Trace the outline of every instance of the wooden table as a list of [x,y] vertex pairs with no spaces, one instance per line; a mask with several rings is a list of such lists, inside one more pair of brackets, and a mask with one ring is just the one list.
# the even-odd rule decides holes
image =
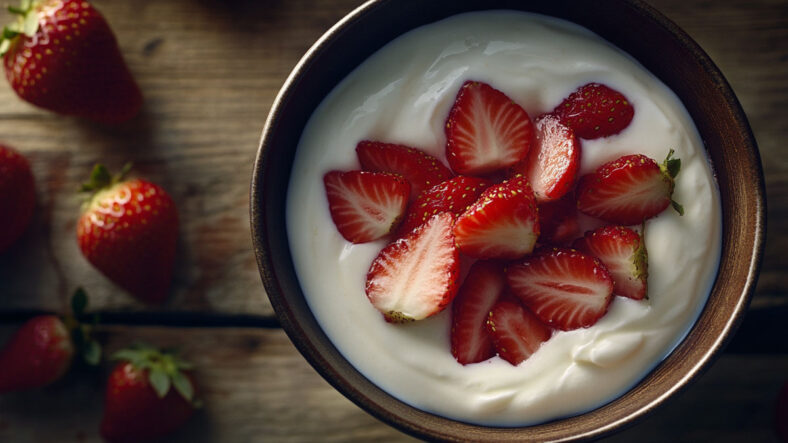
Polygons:
[[[263,122],[279,86],[304,52],[331,25],[361,2],[357,0],[223,1],[219,0],[93,1],[112,24],[126,58],[146,97],[141,117],[121,127],[111,129],[41,111],[18,100],[5,82],[0,82],[0,138],[29,156],[36,176],[38,204],[32,226],[18,244],[0,260],[0,341],[25,319],[39,312],[66,312],[69,296],[81,284],[91,293],[91,308],[104,314],[103,338],[109,351],[136,341],[179,346],[197,365],[205,406],[174,441],[398,441],[411,439],[368,415],[330,387],[303,359],[278,326],[260,280],[251,245],[248,212],[249,177]],[[718,441],[772,441],[771,416],[776,390],[788,377],[788,328],[782,322],[788,315],[788,152],[783,145],[788,138],[788,7],[786,0],[738,1],[652,0],[653,4],[697,40],[727,76],[748,115],[760,147],[769,198],[768,239],[758,290],[742,328],[718,362],[684,393],[644,421],[614,437],[613,441],[713,440]],[[147,308],[124,294],[92,268],[79,253],[74,234],[80,201],[75,191],[98,160],[118,169],[127,159],[136,162],[135,172],[163,185],[178,204],[182,222],[173,295],[163,308]],[[43,390],[0,397],[0,442],[97,441],[107,363],[100,370],[69,374],[67,379]],[[9,21],[8,13],[0,13],[0,21]]]

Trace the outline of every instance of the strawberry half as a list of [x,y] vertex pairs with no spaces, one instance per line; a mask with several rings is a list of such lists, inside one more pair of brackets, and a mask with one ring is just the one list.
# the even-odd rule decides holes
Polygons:
[[627,98],[621,93],[602,84],[596,83],[590,83],[580,87],[566,98],[552,112],[567,126],[573,129],[576,135],[585,139],[595,139],[621,133],[631,122],[634,115],[634,108]]
[[500,357],[513,365],[517,365],[528,358],[540,348],[541,344],[549,340],[552,335],[552,329],[519,303],[512,300],[501,300],[491,308],[486,324],[496,351]]
[[642,154],[627,155],[602,165],[595,172],[581,177],[577,189],[577,207],[583,213],[612,223],[624,225],[636,225],[659,214],[670,205],[682,216],[683,208],[671,198],[675,187],[675,179],[679,172],[681,164],[680,159],[672,158],[674,152],[672,148],[662,165]]
[[113,124],[128,120],[137,114],[142,104],[142,97],[139,89],[127,67],[121,54],[115,37],[104,17],[85,0],[57,0],[39,1],[23,0],[21,8],[10,8],[11,12],[18,14],[18,21],[4,29],[0,46],[0,54],[4,54],[5,72],[13,90],[25,101],[54,112],[88,118],[98,122]]
[[490,310],[499,299],[506,288],[506,279],[502,263],[489,261],[477,261],[471,267],[453,303],[451,337],[451,351],[456,360],[463,365],[483,361],[496,355],[493,344],[486,325]]
[[542,250],[509,267],[507,271],[507,280],[513,294],[518,298],[545,323],[562,330],[570,330],[592,326],[605,314],[612,299],[613,281],[605,267],[595,258],[573,249],[555,248]]
[[530,118],[525,110],[500,91],[483,82],[467,81],[460,88],[445,124],[445,132],[447,140],[446,154],[449,165],[455,173],[467,175],[480,175],[511,167],[526,157],[532,142],[533,126]]
[[570,242],[580,236],[581,232],[574,194],[570,192],[562,198],[558,200],[545,202],[538,205],[540,231],[539,243],[554,245]]
[[457,219],[454,229],[457,245],[462,253],[472,257],[486,259],[490,258],[513,259],[521,257],[531,252],[539,235],[538,214],[534,194],[524,177],[518,176],[487,188],[476,202],[472,205]]
[[577,239],[573,245],[574,248],[598,258],[609,272],[614,282],[613,294],[637,300],[641,300],[647,297],[648,258],[644,240],[640,233],[626,227],[609,225],[586,233],[584,237]]
[[436,158],[418,149],[407,146],[373,141],[360,141],[355,149],[363,170],[374,172],[385,172],[400,175],[406,179],[411,185],[411,200],[417,198],[423,191],[448,179],[453,176],[450,170]]
[[22,235],[30,223],[33,214],[35,203],[35,184],[28,160],[18,152],[8,147],[0,145],[0,215],[0,254],[4,251]]
[[345,239],[354,243],[362,243],[376,240],[388,234],[397,226],[405,211],[410,193],[410,185],[401,176],[385,173],[376,173],[361,171],[351,171],[347,172],[331,171],[324,175],[324,183],[331,216],[338,230]]
[[438,313],[452,301],[456,294],[459,269],[459,254],[455,246],[451,228],[455,217],[450,213],[444,212],[436,215],[404,237],[393,242],[383,248],[373,262],[367,274],[366,285],[366,294],[372,305],[382,313],[387,321],[397,323],[423,319]]
[[554,201],[561,198],[571,189],[575,181],[580,162],[581,146],[571,129],[561,123],[555,116],[547,114],[537,119],[535,124],[536,130],[535,143],[530,150],[526,159],[513,168],[515,173],[522,173],[529,181],[538,202]]
[[399,229],[400,234],[408,233],[437,213],[447,211],[460,216],[470,205],[476,201],[481,194],[491,183],[487,180],[481,178],[462,176],[457,176],[432,187],[420,194],[418,198],[409,206],[404,220]]

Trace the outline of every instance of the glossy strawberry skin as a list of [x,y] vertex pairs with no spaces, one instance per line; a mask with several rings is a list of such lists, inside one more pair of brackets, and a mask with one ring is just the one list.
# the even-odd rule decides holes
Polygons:
[[18,152],[10,148],[0,145],[0,215],[0,254],[4,251],[21,236],[28,226],[33,215],[35,203],[35,189],[34,180],[28,160]]
[[399,229],[399,236],[404,235],[423,223],[435,214],[447,211],[459,215],[475,202],[484,190],[491,185],[490,181],[482,178],[462,176],[457,176],[436,185],[425,191],[409,206],[403,222]]
[[480,362],[495,356],[495,350],[486,325],[490,310],[501,297],[506,289],[506,280],[503,264],[492,261],[477,261],[472,265],[453,302],[452,309],[451,351],[456,360],[463,365]]
[[141,179],[135,179],[115,184],[110,188],[97,193],[77,222],[77,239],[83,255],[99,270],[111,280],[142,301],[150,303],[160,303],[167,297],[171,283],[175,258],[178,229],[178,214],[173,200],[160,186]]
[[490,311],[486,325],[495,349],[499,356],[513,365],[518,365],[535,353],[543,343],[550,339],[553,330],[532,313],[515,300],[505,299],[495,304]]
[[487,188],[475,203],[470,206],[457,220],[454,227],[454,233],[458,247],[462,253],[471,257],[483,259],[514,259],[524,256],[532,251],[540,232],[536,202],[533,192],[524,177],[518,176]]
[[573,129],[577,136],[586,139],[594,139],[618,134],[630,124],[634,116],[634,107],[623,94],[605,85],[597,83],[590,83],[582,86],[572,93],[557,106],[553,112],[564,124]]
[[121,54],[115,37],[106,20],[85,0],[42,1],[39,7],[39,29],[33,37],[26,37],[23,33],[16,37],[4,58],[6,76],[14,91],[25,101],[54,112],[87,118],[101,123],[116,124],[128,120],[137,114],[142,104],[142,96]]
[[445,124],[445,134],[447,139],[446,156],[450,167],[455,173],[465,175],[483,175],[506,169],[523,160],[528,153],[533,139],[533,125],[527,112],[502,92],[485,83],[474,81],[466,81],[461,87],[456,97]]
[[365,140],[358,143],[356,150],[358,158],[364,170],[374,172],[385,172],[400,175],[406,179],[411,185],[411,195],[410,200],[414,200],[424,191],[452,177],[452,172],[438,159],[418,149],[403,145]]
[[[125,361],[116,365],[109,376],[105,395],[104,414],[100,426],[100,433],[105,440],[115,443],[137,442],[162,437],[181,427],[191,416],[194,410],[193,405],[174,389],[170,389],[163,398],[159,398],[149,382],[147,369],[140,369]],[[193,377],[187,375],[187,376],[194,386]]]
[[612,299],[613,281],[608,272],[598,259],[578,251],[566,248],[544,248],[507,268],[507,282],[513,294],[546,324],[561,330],[571,330],[593,326],[606,312]]
[[363,243],[379,239],[388,234],[398,226],[407,208],[411,187],[401,176],[387,173],[375,173],[363,171],[330,171],[324,175],[324,184],[330,212],[334,224],[345,239],[353,243]]
[[45,386],[59,379],[69,368],[73,359],[74,347],[69,331],[63,323],[57,316],[46,315],[32,318],[20,327],[0,352],[0,393],[37,388]]

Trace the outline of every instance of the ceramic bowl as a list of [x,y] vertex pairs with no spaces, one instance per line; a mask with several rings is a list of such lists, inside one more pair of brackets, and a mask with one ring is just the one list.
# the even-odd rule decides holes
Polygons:
[[[762,254],[765,228],[765,192],[758,150],[745,116],[727,81],[702,49],[682,30],[650,6],[638,1],[612,0],[604,2],[553,0],[549,2],[433,0],[371,0],[349,14],[323,35],[295,67],[276,98],[263,131],[251,185],[251,219],[254,247],[265,288],[283,329],[311,365],[342,394],[379,419],[407,433],[427,439],[495,441],[518,440],[558,440],[600,437],[633,423],[675,395],[701,374],[725,346],[742,319],[754,289]],[[720,190],[723,216],[723,237],[720,270],[709,299],[694,327],[680,345],[635,387],[612,402],[584,414],[539,425],[519,428],[501,428],[470,425],[427,413],[399,401],[366,379],[338,352],[317,323],[304,298],[296,276],[287,239],[285,215],[286,193],[296,147],[307,120],[328,92],[355,67],[390,40],[414,28],[459,13],[484,9],[511,9],[535,12],[562,18],[588,28],[636,58],[679,96],[694,120],[713,164]]]

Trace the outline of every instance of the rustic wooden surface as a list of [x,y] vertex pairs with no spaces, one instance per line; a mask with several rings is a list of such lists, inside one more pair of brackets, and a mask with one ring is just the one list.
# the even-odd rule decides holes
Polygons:
[[[406,441],[410,438],[375,420],[336,392],[311,369],[278,327],[261,284],[251,246],[248,217],[249,177],[263,122],[278,89],[306,48],[337,20],[361,3],[357,0],[161,0],[157,1],[93,0],[114,28],[128,63],[147,99],[141,116],[121,127],[110,129],[47,113],[19,101],[4,81],[0,81],[0,141],[16,147],[31,159],[36,177],[38,202],[33,226],[13,249],[0,258],[0,303],[0,341],[26,316],[39,311],[64,312],[70,292],[80,284],[90,291],[92,306],[107,313],[106,344],[111,350],[139,339],[161,345],[179,345],[198,365],[206,406],[174,440],[179,441]],[[788,136],[788,5],[785,0],[650,0],[653,5],[678,24],[705,49],[727,77],[747,113],[761,151],[768,195],[768,238],[760,281],[747,320],[726,354],[695,384],[651,417],[614,437],[612,441],[776,441],[771,432],[771,410],[776,390],[788,377],[788,330],[783,321],[788,312],[788,256],[788,151],[783,145]],[[135,161],[137,173],[161,184],[174,196],[182,219],[176,276],[171,299],[162,307],[152,308],[136,303],[90,267],[77,250],[74,233],[80,202],[74,191],[98,160],[118,169],[127,159]],[[95,373],[81,373],[42,391],[0,397],[0,442],[96,441],[105,367]],[[8,14],[0,11],[0,22],[8,21]]]

